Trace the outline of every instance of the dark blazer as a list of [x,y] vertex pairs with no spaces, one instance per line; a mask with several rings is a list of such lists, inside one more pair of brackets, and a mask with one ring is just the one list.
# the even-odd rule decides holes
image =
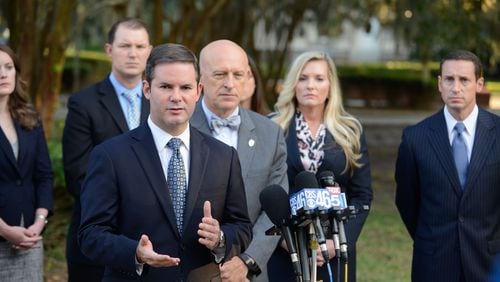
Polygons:
[[226,255],[232,247],[245,248],[251,240],[251,225],[248,215],[245,194],[237,152],[232,148],[211,137],[191,128],[189,183],[184,221],[185,225],[182,236],[178,234],[173,208],[161,164],[151,132],[147,123],[134,130],[110,140],[96,147],[91,156],[87,175],[81,195],[82,203],[82,221],[79,232],[79,240],[83,253],[93,260],[106,266],[104,281],[122,281],[130,279],[138,279],[135,268],[135,253],[141,234],[147,234],[152,242],[156,252],[180,258],[181,263],[178,267],[158,268],[149,268],[142,281],[184,281],[191,270],[213,262],[214,258],[210,251],[198,242],[197,230],[203,216],[203,203],[207,200],[211,202],[212,216],[218,220],[226,236]]
[[[346,160],[345,155],[341,147],[335,143],[332,135],[327,131],[325,139],[324,159],[318,170],[317,176],[323,171],[332,171],[335,176],[335,180],[345,192],[348,200],[348,205],[353,205],[360,209],[364,205],[370,205],[372,198],[370,163],[364,133],[361,137],[361,150],[362,156],[359,162],[364,166],[353,171],[352,176],[349,172],[342,173],[345,168]],[[295,118],[290,123],[286,134],[287,152],[288,175],[290,190],[290,194],[298,192],[298,188],[294,186],[295,176],[304,170],[300,157],[297,140]],[[345,230],[348,244],[349,281],[355,281],[356,270],[355,265],[356,260],[355,251],[355,247],[356,243],[368,214],[366,211],[357,215],[357,217],[349,220],[345,226]],[[290,259],[288,253],[279,247],[271,259],[272,261],[268,267],[270,275],[270,281],[283,277],[283,273],[288,273],[287,281],[294,281],[293,271]],[[326,265],[318,269],[317,280],[329,281],[328,271]],[[336,277],[338,277],[336,272],[338,259],[334,258],[329,261]],[[282,272],[286,267],[286,271]]]
[[[86,171],[90,153],[95,146],[110,138],[128,131],[128,126],[117,96],[108,76],[102,81],[92,85],[71,95],[68,102],[68,110],[63,133],[62,142],[64,169],[67,189],[75,199],[74,203],[72,217],[68,233],[66,251],[67,262],[80,262],[91,265],[95,264],[82,255],[76,240],[78,227],[80,223],[80,192]],[[149,101],[142,97],[141,122],[147,119],[149,112]],[[87,273],[80,273],[77,275],[82,276]]]
[[463,274],[465,281],[486,281],[495,256],[500,250],[500,117],[479,108],[479,113],[467,180],[464,190],[461,188],[455,166],[445,120],[443,110],[415,125],[404,129],[397,159],[395,177],[397,182],[396,203],[402,219],[414,242],[412,276],[412,281],[462,281],[459,275]]
[[[0,128],[0,216],[8,225],[19,226],[22,213],[26,228],[34,223],[35,212],[37,208],[45,208],[51,211],[53,206],[52,187],[52,169],[47,146],[42,126],[39,126],[32,130],[24,129],[16,121],[14,124],[18,139],[19,152],[17,161],[15,157],[10,143],[2,130]],[[6,241],[1,236],[0,241]]]

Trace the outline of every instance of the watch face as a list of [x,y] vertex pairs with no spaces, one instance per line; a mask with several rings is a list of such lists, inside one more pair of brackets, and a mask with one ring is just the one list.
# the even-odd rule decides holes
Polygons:
[[225,236],[223,231],[221,230],[220,229],[219,245],[219,247],[224,247],[225,245]]

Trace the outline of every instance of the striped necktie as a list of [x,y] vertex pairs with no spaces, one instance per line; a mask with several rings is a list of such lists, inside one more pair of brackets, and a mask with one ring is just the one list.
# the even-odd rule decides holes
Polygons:
[[129,103],[128,114],[128,122],[129,128],[130,130],[134,129],[139,126],[140,122],[140,111],[138,98],[136,93],[132,92],[124,92],[123,94],[126,99]]

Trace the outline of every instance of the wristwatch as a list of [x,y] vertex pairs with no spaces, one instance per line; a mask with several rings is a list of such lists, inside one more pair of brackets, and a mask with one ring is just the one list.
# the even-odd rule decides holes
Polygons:
[[248,272],[247,277],[250,281],[252,276],[256,276],[260,274],[261,272],[260,268],[252,257],[245,253],[241,253],[239,256],[245,264],[247,266],[248,270]]
[[219,238],[219,243],[218,248],[221,248],[225,247],[225,236],[223,231],[221,230],[220,229]]
[[45,225],[49,222],[48,221],[45,215],[41,214],[37,214],[36,217],[36,219],[40,219],[43,220]]

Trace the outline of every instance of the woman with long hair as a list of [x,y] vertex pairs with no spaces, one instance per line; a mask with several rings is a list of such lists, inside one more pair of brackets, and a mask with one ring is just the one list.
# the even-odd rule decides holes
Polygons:
[[47,217],[53,205],[52,190],[52,171],[47,147],[42,126],[38,114],[30,103],[28,96],[24,89],[24,83],[21,79],[19,63],[13,51],[6,45],[0,43],[0,193],[0,266],[0,280],[11,281],[43,281],[43,247],[41,234],[47,222]]
[[240,105],[245,108],[254,111],[263,115],[267,115],[270,111],[266,101],[265,96],[264,88],[261,76],[258,67],[253,59],[247,55],[249,64],[249,76],[245,83],[244,89],[244,93],[242,93]]
[[[348,247],[348,265],[349,281],[355,281],[355,245],[367,216],[367,212],[363,212],[363,206],[370,206],[372,196],[370,166],[366,144],[361,124],[357,119],[345,111],[342,102],[342,95],[335,65],[327,53],[310,51],[302,54],[295,59],[287,75],[275,107],[276,112],[273,116],[273,120],[279,124],[286,132],[288,173],[290,194],[297,192],[300,187],[294,187],[295,176],[303,171],[309,171],[317,176],[326,171],[333,172],[335,180],[346,193],[348,204],[355,206],[359,213],[355,219],[350,219],[345,225]],[[278,248],[269,263],[270,281],[283,281],[283,269],[288,268],[290,281],[294,281],[289,256],[284,248]],[[329,263],[336,275],[337,261],[333,242],[328,234],[326,244],[328,248]],[[318,255],[318,280],[330,281],[328,270],[322,256]],[[337,281],[344,281],[342,273]]]

